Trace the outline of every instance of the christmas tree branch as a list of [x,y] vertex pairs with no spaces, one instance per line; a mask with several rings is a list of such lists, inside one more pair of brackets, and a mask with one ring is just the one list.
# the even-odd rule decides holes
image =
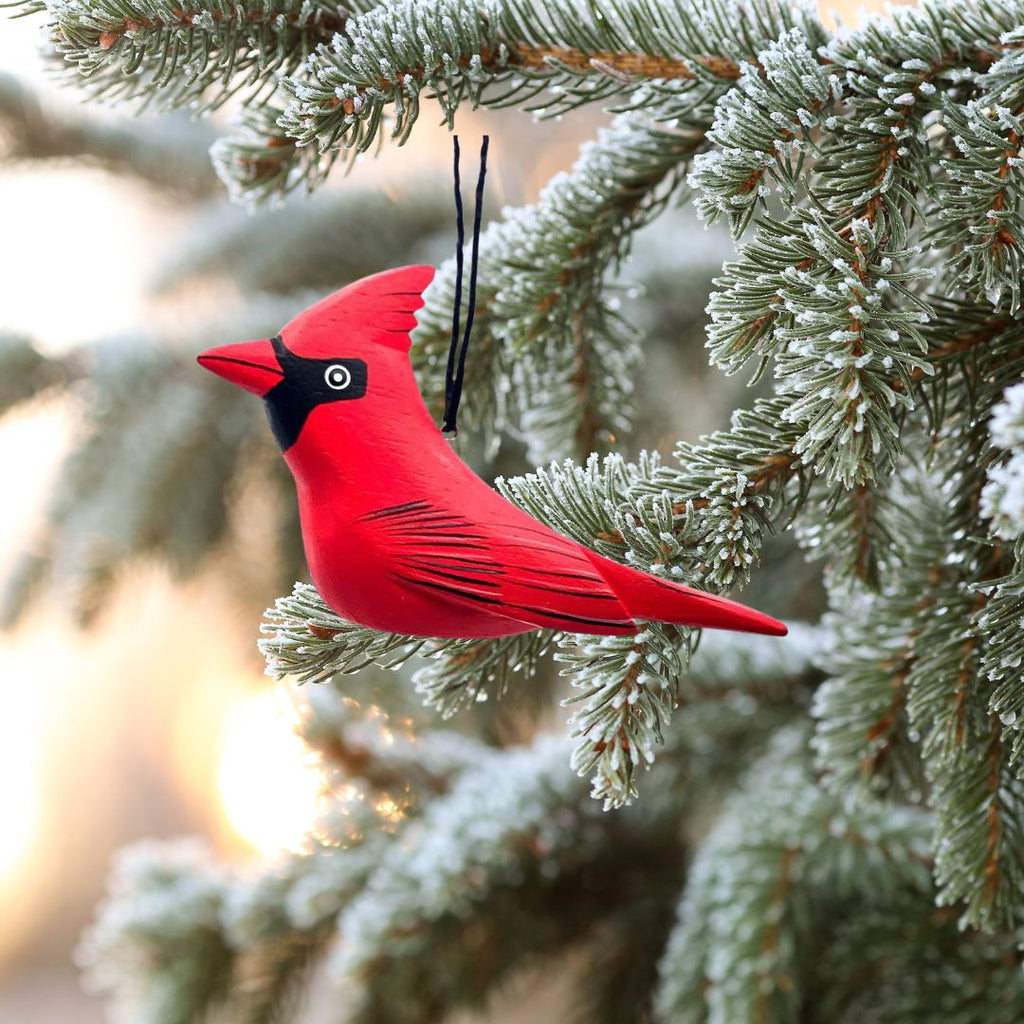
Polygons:
[[[514,212],[485,233],[473,368],[477,419],[522,435],[535,462],[606,447],[624,427],[640,349],[607,284],[644,226],[689,182],[705,219],[725,218],[744,237],[711,296],[710,351],[721,369],[772,370],[774,392],[663,466],[654,455],[561,463],[499,485],[523,509],[596,550],[647,572],[719,591],[743,583],[788,515],[808,553],[825,556],[831,640],[814,654],[827,678],[814,699],[816,754],[831,790],[818,791],[794,746],[772,750],[699,851],[658,997],[666,1019],[823,1016],[807,950],[831,951],[860,938],[850,969],[890,986],[878,1004],[903,1006],[890,969],[869,953],[868,923],[899,907],[915,929],[930,921],[928,869],[965,925],[995,930],[989,953],[964,939],[949,975],[998,979],[1022,903],[1021,660],[1020,442],[1012,422],[1024,356],[1019,333],[1024,6],[995,0],[923,4],[830,40],[815,18],[771,2],[531,4],[516,0],[416,2],[356,10],[204,3],[204,9],[52,1],[57,46],[103,90],[213,106],[238,89],[249,93],[253,134],[217,149],[221,168],[250,199],[319,184],[336,153],[407,136],[432,91],[449,125],[462,104],[538,106],[543,115],[602,100],[619,104],[619,118],[530,209]],[[182,989],[167,1005],[184,1020],[203,1014],[234,981],[258,989],[254,1020],[287,1002],[287,978],[320,950],[339,913],[345,916],[344,974],[363,988],[362,1019],[421,1019],[483,993],[529,953],[530,926],[552,897],[579,911],[538,945],[550,950],[621,908],[586,901],[585,870],[613,868],[611,815],[598,816],[564,762],[568,758],[610,808],[629,801],[660,743],[667,748],[656,769],[677,785],[648,787],[652,817],[671,822],[669,853],[682,862],[680,831],[696,832],[683,765],[694,741],[681,736],[700,716],[762,715],[761,736],[806,706],[811,645],[747,652],[742,639],[692,653],[689,632],[655,623],[621,639],[534,634],[487,641],[434,641],[366,631],[331,615],[310,588],[300,588],[267,616],[263,645],[273,673],[315,679],[426,655],[415,685],[444,714],[530,676],[555,646],[574,689],[574,752],[539,745],[507,755],[394,728],[397,720],[329,701],[306,720],[306,736],[359,795],[358,822],[378,824],[363,846],[342,828],[345,858],[319,850],[256,894],[219,881],[195,894],[174,871],[168,904],[188,911],[182,932],[154,912],[137,947],[168,964],[184,934],[209,962],[182,953]],[[53,518],[64,532],[48,555],[55,574],[87,592],[134,552],[171,551],[182,565],[224,532],[224,485],[249,426],[158,359],[139,366],[112,349],[84,404],[90,432]],[[415,365],[434,404],[448,336],[455,270],[449,261],[431,288],[416,337]],[[969,1016],[994,998],[951,983]],[[874,801],[875,792],[930,808],[935,819]],[[168,513],[179,479],[195,472],[181,515]],[[735,781],[720,752],[707,755],[719,786]],[[464,932],[486,953],[477,966],[466,960]],[[934,942],[949,943],[949,918],[940,919]],[[930,975],[908,967],[910,989]],[[218,439],[201,473],[207,435]],[[287,89],[263,102],[280,75]]]
[[367,705],[331,686],[309,688],[306,693],[307,700],[297,732],[307,746],[347,780],[361,780],[375,795],[378,808],[389,800],[406,814],[410,804],[446,791],[461,772],[489,754],[488,748],[478,741],[442,730],[417,728],[411,717],[390,714],[378,704]]
[[[879,805],[854,809],[816,789],[802,760],[799,730],[777,736],[773,748],[746,780],[696,854],[674,928],[660,964],[661,983],[655,1000],[660,1019],[684,1022],[770,1019],[795,1016],[807,999],[806,986],[812,983],[803,951],[818,947],[831,925],[901,891],[927,906],[930,891],[927,820],[924,815]],[[855,888],[840,895],[822,883],[842,862],[857,861],[858,871],[845,873]],[[711,948],[728,950],[727,958],[711,964],[706,952]]]
[[[201,850],[151,845],[133,854],[132,882],[123,869],[116,874],[111,897],[80,953],[95,986],[111,994],[133,1019],[162,1005],[168,1022],[201,1019],[200,1002],[179,997],[167,1006],[167,988],[159,985],[161,965],[181,955],[177,942],[190,942],[199,954],[214,942],[230,959],[209,964],[229,976],[234,997],[227,1011],[258,1021],[286,1012],[309,964],[336,934],[338,941],[327,968],[347,980],[355,1020],[427,1020],[455,1007],[479,1000],[516,965],[580,941],[599,958],[606,955],[608,915],[621,913],[635,921],[634,893],[643,886],[667,895],[677,890],[684,860],[677,824],[680,811],[692,803],[695,788],[686,779],[704,777],[714,756],[735,772],[755,734],[747,713],[720,710],[700,728],[691,723],[674,734],[671,755],[656,781],[661,797],[631,812],[628,819],[601,814],[568,769],[564,744],[548,739],[510,750],[481,751],[463,766],[456,757],[448,784],[419,790],[423,798],[397,809],[349,780],[305,852],[284,857],[253,879],[214,872]],[[325,704],[347,709],[350,699],[324,688]],[[141,971],[132,958],[141,955],[156,967]],[[463,954],[468,941],[478,953],[468,962]],[[222,1002],[214,993],[203,1009]]]
[[[651,623],[637,636],[591,638],[566,636],[560,640],[557,657],[581,694],[567,702],[576,707],[570,722],[577,740],[572,764],[580,774],[593,774],[594,793],[610,807],[621,805],[635,796],[635,775],[651,765],[656,747],[663,743],[664,729],[680,699],[696,700],[720,696],[726,670],[715,668],[719,658],[735,666],[732,685],[757,690],[761,685],[786,675],[799,676],[817,648],[818,638],[812,633],[802,642],[799,629],[793,642],[803,650],[799,660],[790,651],[784,666],[758,647],[756,637],[734,642],[727,653],[714,639],[708,643],[711,653],[701,656],[700,667],[684,679],[688,641],[686,631]],[[347,623],[326,608],[312,587],[298,583],[291,597],[279,599],[267,615],[260,644],[272,675],[315,681],[363,669],[371,662],[394,668],[418,653],[431,660],[415,674],[416,686],[429,703],[448,715],[484,693],[502,692],[513,671],[528,680],[558,635],[543,631],[487,641],[429,641],[386,634]]]
[[[205,109],[216,108],[241,89],[252,97],[275,82],[276,75],[296,71],[319,43],[344,30],[351,14],[318,0],[205,0],[186,7],[168,0],[103,0],[97,3],[53,2],[46,8],[48,36],[56,51],[87,80],[92,94],[110,99],[135,98],[160,102],[164,106],[200,105]],[[363,1],[349,5],[354,12],[365,8]]]
[[42,354],[31,340],[19,335],[0,333],[0,416],[45,393],[52,388],[64,386],[81,374],[82,368],[74,358],[53,358]]
[[72,117],[41,102],[33,90],[13,76],[0,74],[0,125],[3,129],[3,145],[0,151],[7,160],[42,160],[84,156],[116,172],[132,174],[175,194],[196,200],[213,192],[218,184],[207,155],[214,134],[205,126],[193,124],[182,118],[167,119],[157,127],[151,124],[134,124],[121,121],[104,122]]
[[[433,89],[449,122],[461,101],[523,103],[546,88],[558,90],[552,105],[559,110],[633,90],[640,75],[692,84],[706,77],[727,84],[738,77],[738,56],[750,57],[752,21],[738,27],[730,21],[727,5],[718,1],[704,7],[688,4],[669,9],[643,0],[619,0],[599,13],[581,6],[569,13],[556,6],[545,11],[511,0],[493,0],[482,7],[464,0],[445,0],[442,5],[414,3],[370,12],[350,25],[350,36],[319,48],[308,73],[285,84],[296,100],[281,121],[287,132],[304,145],[314,143],[322,150],[343,146],[363,152],[375,143],[382,126],[385,106],[393,106],[393,136],[403,142],[419,114],[419,95],[424,88]],[[793,12],[772,0],[760,0],[761,28],[813,24],[805,12]],[[422,37],[418,27],[428,19],[448,27],[442,49]],[[720,41],[722,53],[701,52],[707,37]],[[491,84],[502,86],[501,94],[484,92]]]
[[1024,224],[1014,180],[1019,174],[1024,129],[1021,122],[1024,106],[1022,38],[1018,25],[1007,29],[1000,41],[1001,55],[977,78],[977,95],[962,103],[947,97],[944,110],[946,127],[955,147],[943,164],[945,179],[937,191],[937,211],[940,224],[934,235],[949,254],[946,265],[955,270],[957,282],[1013,314],[1019,308],[1020,294],[1019,282]]
[[1020,969],[1019,956],[1012,933],[982,934],[957,927],[955,912],[904,893],[893,893],[887,907],[871,907],[839,924],[830,942],[818,951],[818,980],[830,990],[820,1006],[826,1019],[846,1022],[869,1018],[875,1013],[909,1019],[924,1013],[938,1012],[948,1019],[982,1019],[1010,1024],[1021,1008],[1016,979]]
[[531,676],[552,643],[553,633],[543,631],[491,640],[434,640],[391,634],[349,623],[326,607],[313,586],[297,582],[290,596],[279,598],[265,616],[258,645],[267,662],[267,672],[278,678],[293,677],[305,682],[323,682],[338,674],[354,674],[372,664],[389,669],[399,668],[415,656],[428,659],[416,672],[415,683],[426,702],[446,715],[488,695],[501,696],[513,672]]
[[631,801],[637,793],[635,775],[653,762],[656,748],[664,743],[664,730],[678,701],[678,686],[689,652],[685,631],[652,622],[634,636],[566,638],[557,659],[568,666],[562,674],[570,675],[580,694],[566,702],[576,706],[569,723],[575,743],[571,762],[578,775],[592,775],[591,796],[602,801],[605,809],[617,808]]
[[[563,744],[545,740],[534,751],[514,750],[494,753],[461,778],[449,793],[427,808],[421,827],[409,836],[409,846],[392,846],[359,895],[345,908],[338,925],[344,939],[331,966],[366,1001],[354,1019],[424,1020],[452,1000],[446,971],[423,972],[422,947],[432,948],[435,957],[450,954],[450,947],[437,941],[446,920],[453,917],[467,927],[477,914],[495,920],[482,904],[494,890],[499,889],[535,860],[547,864],[555,877],[593,854],[600,835],[577,817],[575,793],[580,784],[566,769]],[[506,949],[504,957],[492,959],[493,969],[504,969],[512,962],[513,949]],[[489,926],[484,934],[496,935]]]
[[[249,402],[195,373],[194,364],[151,335],[142,335],[81,346],[52,364],[49,372],[63,374],[62,384],[74,383],[76,434],[48,500],[37,534],[21,553],[0,597],[0,621],[12,623],[26,608],[43,583],[55,589],[79,620],[87,623],[105,604],[120,566],[142,555],[159,553],[183,576],[195,571],[208,547],[225,538],[228,528],[228,493],[245,447],[260,424]],[[202,324],[190,340],[178,333],[175,342],[197,351],[236,332],[246,337],[270,336],[296,311],[291,301],[252,301],[229,328],[221,318]]]
[[792,29],[759,53],[757,66],[746,64],[739,84],[724,95],[716,107],[714,122],[707,137],[713,146],[697,158],[690,181],[697,194],[695,206],[708,223],[726,215],[735,236],[741,235],[770,192],[767,180],[772,179],[788,204],[795,200],[802,177],[803,154],[815,154],[814,138],[820,135],[825,112],[831,109],[841,94],[840,78],[822,66],[801,29]]
[[[605,447],[629,426],[631,392],[639,358],[638,340],[617,313],[618,297],[605,295],[608,277],[629,254],[634,233],[658,214],[678,187],[687,162],[703,139],[700,119],[707,106],[699,104],[689,115],[675,109],[679,118],[694,120],[689,130],[665,125],[675,108],[662,106],[659,120],[622,115],[585,148],[569,173],[549,185],[536,205],[507,213],[504,221],[490,226],[481,239],[481,284],[477,296],[473,361],[470,366],[471,421],[493,438],[512,425],[530,442],[530,461],[542,461],[572,452],[578,454]],[[455,260],[445,261],[429,291],[415,336],[413,358],[428,405],[440,409],[454,295]],[[494,383],[512,376],[512,394],[494,390]],[[524,276],[522,267],[538,268]]]
[[193,840],[172,844],[143,843],[121,852],[111,879],[107,901],[101,906],[98,918],[84,938],[78,956],[86,971],[86,984],[95,992],[110,992],[120,1013],[164,1024],[181,1024],[204,1020],[228,993],[236,955],[221,930],[220,919],[229,888],[229,875],[214,864],[208,852]]
[[[372,187],[346,189],[344,194],[325,192],[306,200],[289,202],[284,209],[263,211],[258,217],[231,205],[211,210],[180,239],[159,268],[152,288],[161,293],[194,286],[200,281],[224,280],[246,294],[271,292],[282,296],[327,293],[387,266],[400,255],[409,263],[433,262],[440,250],[447,256],[450,248],[447,237],[452,221],[451,196],[435,184],[410,181],[393,191]],[[394,224],[385,236],[381,234],[380,223]]]
[[[604,294],[607,277],[629,253],[634,232],[654,217],[678,186],[686,164],[703,139],[700,97],[695,97],[688,130],[662,128],[658,122],[623,115],[584,150],[569,175],[550,184],[538,204],[509,219],[488,247],[501,285],[490,310],[509,364],[513,366],[519,429],[528,440],[530,462],[542,462],[571,453],[578,455],[610,446],[613,438],[630,428],[630,397],[641,354],[636,336],[615,311],[619,300]],[[553,273],[518,274],[523,266],[559,268]],[[661,113],[668,120],[671,109]]]
[[[353,1019],[425,1021],[482,996],[514,967],[561,949],[581,935],[587,948],[603,938],[592,926],[620,908],[629,910],[629,893],[641,878],[670,891],[678,884],[683,854],[678,839],[665,843],[665,831],[673,802],[666,801],[661,812],[635,815],[627,822],[599,812],[594,804],[579,805],[580,784],[567,769],[563,745],[544,738],[529,747],[497,752],[461,778],[446,797],[431,805],[401,857],[397,847],[341,916],[338,928],[344,937],[332,967],[359,995]],[[624,850],[631,867],[607,874]],[[469,964],[463,954],[467,940],[478,953]]]
[[226,186],[232,201],[245,206],[251,211],[264,205],[280,203],[283,196],[304,186],[310,194],[325,178],[334,162],[334,154],[321,154],[313,147],[299,147],[294,139],[284,134],[277,124],[285,107],[275,98],[267,98],[263,105],[246,107],[240,116],[241,127],[238,133],[218,139],[211,148],[211,157],[217,173]]
[[[992,681],[983,670],[988,633],[980,623],[999,629],[1000,616],[986,617],[987,593],[993,581],[1008,578],[1005,553],[975,528],[986,479],[988,435],[979,421],[1021,369],[1016,329],[988,336],[986,346],[971,350],[959,373],[945,375],[941,424],[928,435],[933,457],[922,459],[920,439],[897,468],[900,485],[880,511],[887,535],[902,539],[898,550],[880,558],[878,593],[856,597],[847,579],[835,590],[845,611],[841,625],[836,615],[836,645],[825,659],[834,673],[816,695],[818,755],[836,784],[845,788],[859,777],[877,788],[896,782],[906,793],[921,789],[919,760],[932,786],[930,802],[936,811],[936,876],[943,901],[964,901],[964,921],[989,928],[1009,926],[1019,911],[1016,889],[1020,866],[1016,853],[1021,816],[1021,798],[1002,739],[1006,729],[993,712]],[[954,437],[959,448],[951,466],[933,456],[950,451]],[[963,538],[970,529],[975,539],[958,544],[958,557],[952,557],[954,538]]]

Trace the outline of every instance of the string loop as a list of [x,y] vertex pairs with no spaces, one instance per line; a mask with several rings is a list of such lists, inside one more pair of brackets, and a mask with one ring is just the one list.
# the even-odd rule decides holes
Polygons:
[[479,171],[476,189],[471,256],[467,317],[460,348],[459,344],[464,266],[464,245],[465,237],[459,165],[460,150],[458,136],[453,136],[454,162],[454,188],[457,224],[456,279],[451,338],[445,380],[445,406],[441,431],[451,440],[457,437],[457,415],[462,393],[468,347],[475,311],[479,247],[487,153],[489,146],[489,136],[484,135],[482,139]]

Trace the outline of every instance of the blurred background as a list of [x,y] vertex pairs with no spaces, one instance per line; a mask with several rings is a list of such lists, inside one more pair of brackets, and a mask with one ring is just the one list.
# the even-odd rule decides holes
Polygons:
[[[406,147],[358,162],[346,177],[341,166],[312,201],[300,196],[278,211],[251,215],[229,204],[205,156],[210,141],[226,128],[230,111],[202,123],[111,111],[56,83],[40,47],[35,20],[0,22],[0,323],[0,561],[6,627],[0,642],[0,1024],[87,1024],[104,1019],[101,1004],[80,990],[73,950],[99,899],[114,851],[137,838],[200,835],[237,866],[296,845],[316,812],[317,769],[291,730],[301,692],[284,693],[265,680],[255,644],[262,610],[304,573],[292,498],[256,403],[238,403],[234,390],[203,375],[191,360],[203,346],[270,334],[313,298],[363,274],[406,262],[441,262],[454,244],[449,134],[425,116]],[[660,448],[726,424],[731,409],[750,400],[741,382],[709,374],[702,346],[703,309],[711,278],[731,248],[727,238],[700,230],[685,213],[672,211],[639,237],[635,259],[624,275],[646,289],[628,312],[650,339],[637,400],[637,430],[624,449]],[[529,203],[604,119],[591,111],[560,122],[535,123],[518,111],[459,116],[467,153],[484,130],[492,135],[487,217],[498,216],[502,206]],[[502,453],[501,471],[525,469],[514,444]]]

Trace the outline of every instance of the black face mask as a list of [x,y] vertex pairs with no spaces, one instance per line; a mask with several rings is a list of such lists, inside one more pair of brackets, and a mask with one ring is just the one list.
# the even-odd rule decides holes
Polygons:
[[308,417],[314,408],[322,404],[360,399],[366,395],[368,369],[364,360],[352,358],[310,359],[298,356],[287,349],[279,336],[272,339],[271,343],[284,376],[265,396],[267,414],[274,437],[281,451],[285,452],[295,443]]

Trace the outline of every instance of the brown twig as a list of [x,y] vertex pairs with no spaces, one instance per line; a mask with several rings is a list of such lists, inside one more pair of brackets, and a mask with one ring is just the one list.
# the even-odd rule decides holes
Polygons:
[[999,850],[1002,831],[1002,823],[1000,811],[1002,744],[1000,725],[996,717],[992,715],[992,739],[989,752],[989,766],[988,781],[991,795],[986,813],[988,832],[986,839],[986,861],[983,872],[985,878],[984,889],[986,902],[990,905],[994,900],[1000,881],[1000,854]]
[[238,24],[240,13],[244,21],[251,25],[261,25],[276,26],[281,18],[292,27],[322,30],[326,42],[336,33],[343,32],[350,16],[342,13],[332,14],[317,10],[302,17],[299,12],[286,12],[270,10],[252,10],[244,11],[240,9],[196,11],[179,8],[173,12],[175,19],[141,17],[124,19],[106,24],[105,28],[97,31],[97,46],[103,50],[110,50],[129,33],[137,33],[143,29],[154,31],[171,30],[192,27],[200,13],[218,23]]
[[[982,327],[956,336],[945,343],[929,351],[926,358],[929,363],[936,364],[975,348],[997,337],[1015,322],[1010,316],[990,318]],[[912,383],[919,382],[929,375],[926,369],[919,367],[912,370],[908,375]],[[893,390],[900,392],[906,390],[902,379],[895,378],[889,383]]]
[[587,51],[566,47],[530,47],[515,43],[510,62],[519,67],[542,70],[554,63],[579,71],[600,70],[630,77],[658,80],[694,80],[698,77],[691,65],[696,64],[720,78],[736,81],[740,76],[740,65],[729,58],[717,55],[699,55],[687,60],[636,53],[622,53],[604,50]]

